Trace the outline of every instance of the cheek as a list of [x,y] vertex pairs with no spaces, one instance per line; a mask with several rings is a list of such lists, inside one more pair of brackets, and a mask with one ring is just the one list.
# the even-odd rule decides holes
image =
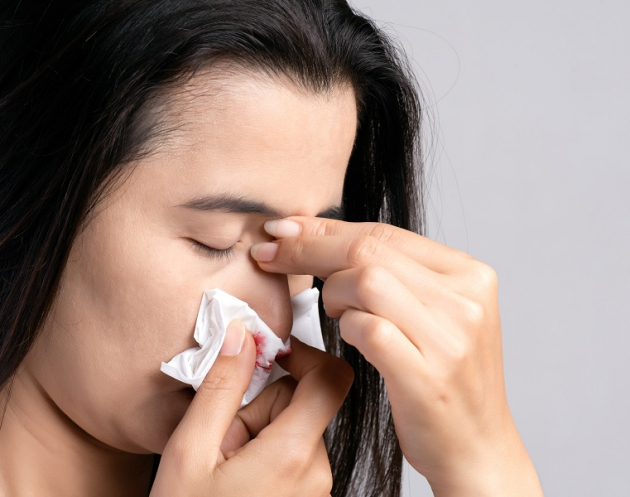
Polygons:
[[181,389],[186,386],[160,372],[160,364],[186,348],[194,346],[193,332],[203,286],[197,267],[195,272],[190,267],[190,258],[182,257],[182,246],[174,241],[151,242],[161,250],[152,251],[140,232],[133,236],[114,236],[95,226],[93,231],[86,232],[80,244],[81,250],[70,257],[52,316],[42,332],[35,374],[56,404],[76,423],[91,435],[105,443],[130,452],[159,451],[189,405],[190,395]]
[[173,240],[164,240],[138,230],[132,234],[124,232],[109,233],[96,229],[83,245],[86,249],[82,257],[67,266],[68,280],[66,298],[62,305],[61,317],[67,312],[67,326],[80,322],[89,332],[81,347],[85,353],[106,352],[105,358],[113,363],[119,363],[121,372],[143,373],[142,377],[159,368],[160,361],[165,359],[175,347],[180,347],[184,336],[193,345],[192,333],[201,295],[194,282],[199,276],[186,266],[188,261],[182,256],[182,247]]

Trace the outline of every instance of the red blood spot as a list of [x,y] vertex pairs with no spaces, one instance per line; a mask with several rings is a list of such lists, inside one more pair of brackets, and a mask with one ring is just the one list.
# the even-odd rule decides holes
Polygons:
[[289,345],[286,351],[282,352],[280,352],[276,355],[276,359],[284,357],[289,355],[292,351],[290,345]]
[[265,339],[264,335],[260,332],[255,332],[253,335],[256,345],[256,352],[257,356],[258,356],[262,355],[264,346],[265,344]]
[[263,350],[265,343],[265,337],[262,333],[258,331],[253,334],[256,346],[256,366],[261,367],[265,369],[271,369],[261,365],[260,360],[262,358]]

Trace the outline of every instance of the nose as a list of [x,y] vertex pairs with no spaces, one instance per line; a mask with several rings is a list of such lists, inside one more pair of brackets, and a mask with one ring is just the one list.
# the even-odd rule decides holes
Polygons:
[[267,272],[260,269],[256,261],[251,258],[246,267],[235,279],[231,279],[229,287],[225,291],[246,302],[283,342],[289,337],[293,323],[293,315],[290,292],[287,275]]
[[286,275],[280,274],[272,274],[266,273],[266,277],[260,278],[247,289],[245,294],[241,299],[247,303],[283,342],[289,337],[292,328],[293,320],[293,315],[288,283]]

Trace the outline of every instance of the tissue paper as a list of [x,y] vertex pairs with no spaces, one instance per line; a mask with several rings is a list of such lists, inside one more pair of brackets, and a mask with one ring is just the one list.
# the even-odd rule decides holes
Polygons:
[[[194,336],[199,346],[188,349],[178,354],[167,363],[162,362],[160,370],[173,378],[191,385],[196,391],[216,359],[223,343],[229,322],[238,317],[254,336],[257,348],[257,358],[252,380],[241,402],[241,408],[253,400],[267,385],[287,373],[274,362],[276,357],[290,352],[290,337],[284,343],[259,317],[247,303],[219,289],[204,291],[196,322]],[[325,350],[319,319],[318,303],[319,291],[316,287],[301,292],[291,299],[293,314],[293,323],[291,334],[309,345]]]

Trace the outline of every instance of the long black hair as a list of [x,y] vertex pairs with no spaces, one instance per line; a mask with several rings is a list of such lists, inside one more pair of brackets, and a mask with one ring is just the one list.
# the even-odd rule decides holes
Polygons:
[[[85,227],[92,212],[130,162],[148,151],[146,145],[160,130],[145,115],[157,98],[219,60],[236,62],[247,67],[285,76],[311,92],[323,92],[340,83],[351,83],[357,96],[359,126],[344,185],[345,220],[354,222],[380,221],[424,234],[424,188],[419,134],[421,113],[419,92],[407,61],[395,44],[370,20],[355,11],[343,0],[50,0],[3,0],[0,6],[0,390],[9,391],[17,369],[32,344],[53,303],[73,240]],[[355,349],[341,340],[337,320],[326,317],[320,298],[320,313],[327,349],[348,361],[355,369],[355,382],[343,406],[325,433],[334,479],[333,495],[399,496],[402,458],[381,376]]]

